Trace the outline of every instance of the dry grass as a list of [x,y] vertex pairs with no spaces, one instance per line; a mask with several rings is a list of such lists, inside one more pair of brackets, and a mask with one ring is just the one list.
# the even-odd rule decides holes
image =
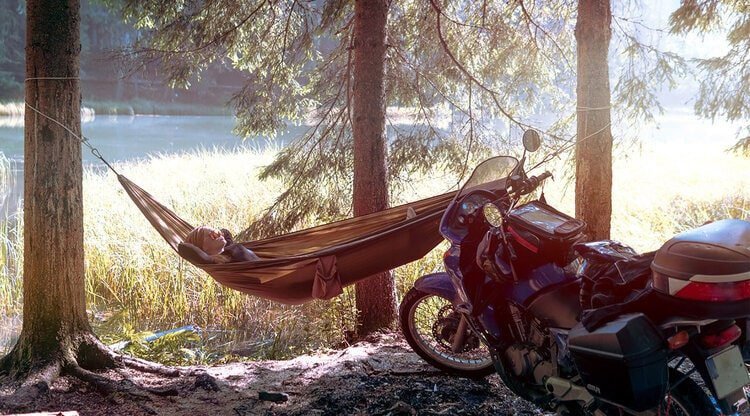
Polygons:
[[[87,170],[84,177],[85,236],[87,291],[93,312],[120,311],[126,326],[134,331],[164,329],[190,324],[221,330],[243,330],[242,338],[255,340],[256,356],[274,358],[293,356],[303,351],[345,342],[344,334],[353,328],[355,315],[352,290],[329,302],[313,302],[299,306],[283,306],[221,287],[209,277],[180,259],[149,225],[109,172]],[[708,220],[730,216],[750,218],[750,180],[748,159],[717,150],[683,148],[679,149],[655,147],[615,159],[613,237],[642,250],[655,249],[673,234]],[[282,190],[280,182],[257,180],[258,170],[272,160],[274,151],[245,151],[229,153],[222,151],[200,151],[181,155],[159,156],[133,163],[120,164],[117,168],[191,223],[226,227],[235,232],[242,230],[267,207]],[[9,273],[8,265],[18,264],[22,257],[19,231],[17,226],[14,231],[0,229],[3,245],[0,249],[0,297],[6,316],[20,311],[20,271]],[[413,179],[392,202],[398,203],[447,191],[456,179],[452,177],[433,173],[425,179]],[[394,274],[399,295],[403,294],[418,276],[441,269],[441,249],[438,248],[421,260],[397,269]],[[573,212],[572,186],[560,178],[546,186],[546,194],[550,203],[569,213]],[[547,166],[562,179],[566,166]]]
[[[11,215],[7,212],[0,212],[0,315],[5,316],[12,315],[20,311],[22,304],[22,270],[23,248],[21,216]],[[10,162],[0,151],[0,208],[7,211],[8,201],[13,185],[13,179]]]
[[[246,331],[244,336],[265,341],[263,355],[270,357],[288,356],[311,349],[345,342],[345,333],[353,330],[356,316],[352,289],[330,302],[313,302],[299,306],[285,306],[240,293],[220,286],[209,277],[179,258],[150,226],[120,187],[113,174],[87,170],[84,179],[85,234],[87,270],[87,291],[90,303],[106,310],[125,310],[136,327],[160,329],[190,324],[211,328]],[[274,151],[229,153],[222,151],[201,151],[175,156],[161,156],[116,167],[126,176],[141,186],[193,225],[205,224],[223,227],[237,233],[249,225],[284,190],[279,182],[258,180],[257,175],[261,167],[273,161]],[[400,291],[406,290],[418,275],[438,270],[441,257],[437,254],[397,270],[395,274]],[[396,203],[447,191],[443,180],[430,178],[413,181],[402,194],[394,197]]]

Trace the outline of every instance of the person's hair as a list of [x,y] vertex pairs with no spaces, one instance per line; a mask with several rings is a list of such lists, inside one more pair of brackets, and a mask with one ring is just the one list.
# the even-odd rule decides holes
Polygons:
[[[203,245],[205,238],[208,234],[216,229],[212,227],[206,226],[199,226],[190,231],[185,237],[184,242],[192,245],[205,252]],[[229,262],[231,258],[225,254],[220,253],[213,255],[208,255],[213,259],[215,263],[221,264]]]

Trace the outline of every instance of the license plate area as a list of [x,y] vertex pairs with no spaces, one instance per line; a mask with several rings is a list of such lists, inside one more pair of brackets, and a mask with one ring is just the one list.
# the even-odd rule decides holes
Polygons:
[[722,399],[741,388],[750,382],[750,377],[744,363],[739,349],[736,345],[711,356],[706,359],[706,366],[718,399]]

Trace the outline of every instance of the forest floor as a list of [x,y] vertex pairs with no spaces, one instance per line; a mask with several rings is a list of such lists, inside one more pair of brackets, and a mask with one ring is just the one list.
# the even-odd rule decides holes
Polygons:
[[301,356],[291,360],[246,362],[206,367],[180,367],[186,375],[172,378],[130,370],[112,371],[102,374],[123,385],[133,384],[144,388],[138,395],[118,393],[104,395],[76,378],[61,377],[33,403],[23,406],[2,401],[10,392],[0,390],[0,414],[51,411],[76,411],[81,415],[368,415],[537,415],[543,412],[509,392],[495,375],[482,380],[470,380],[448,376],[432,368],[411,351],[403,339],[397,334],[378,334],[345,349]]

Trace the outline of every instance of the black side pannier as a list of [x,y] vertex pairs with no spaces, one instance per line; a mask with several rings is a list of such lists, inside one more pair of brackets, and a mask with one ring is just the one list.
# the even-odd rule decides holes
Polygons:
[[540,201],[533,201],[512,210],[509,215],[509,232],[520,247],[558,264],[562,266],[568,264],[574,257],[572,245],[584,238],[583,231],[586,225],[583,221],[571,217]]
[[660,332],[645,315],[639,313],[622,316],[601,326],[590,332],[581,323],[570,330],[569,337],[569,347],[576,366],[587,389],[604,399],[636,411],[641,411],[657,406],[664,396],[669,386],[667,360],[668,354],[666,346]]

